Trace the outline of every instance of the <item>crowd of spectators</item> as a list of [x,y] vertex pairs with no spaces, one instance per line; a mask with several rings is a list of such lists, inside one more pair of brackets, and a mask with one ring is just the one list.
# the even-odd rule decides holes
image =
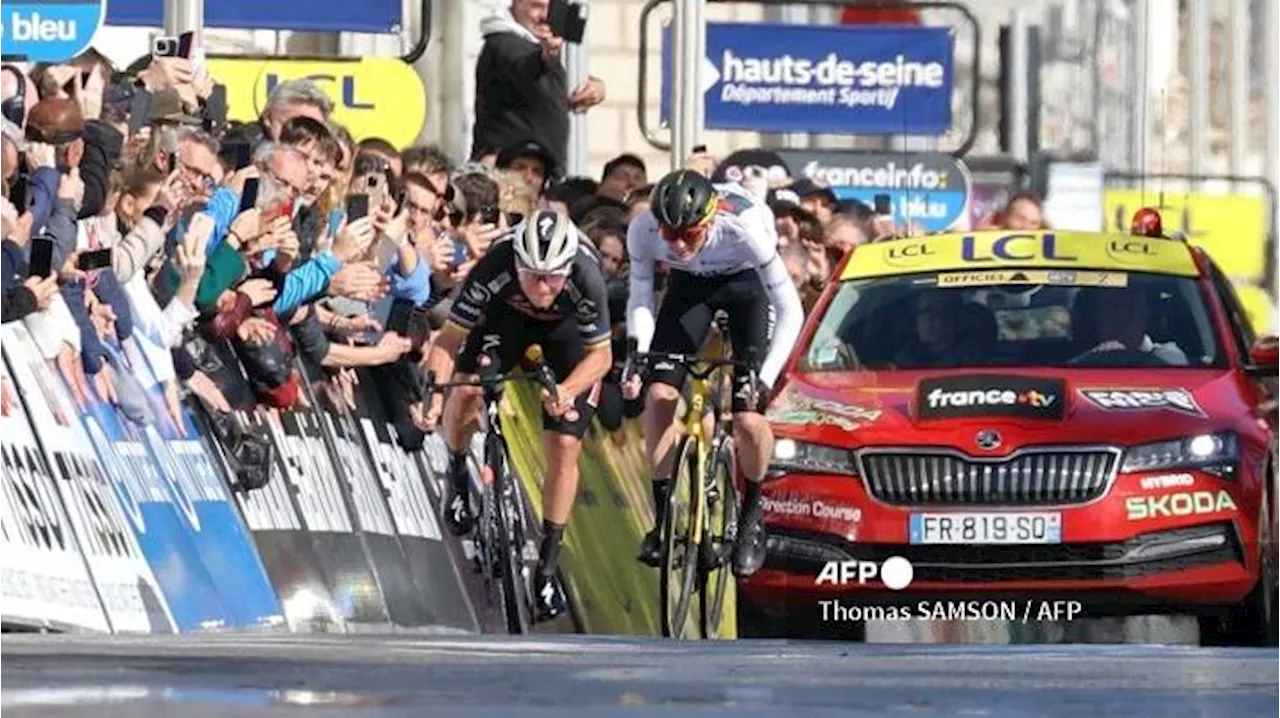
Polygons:
[[[617,343],[613,356],[622,362],[628,281],[626,234],[630,220],[647,209],[651,173],[638,155],[622,153],[605,165],[599,179],[563,176],[569,112],[584,112],[604,99],[605,87],[594,77],[570,90],[558,57],[564,42],[546,27],[546,0],[516,0],[510,9],[485,22],[486,43],[477,68],[476,132],[472,155],[463,162],[434,146],[396,147],[378,137],[357,140],[332,117],[332,100],[308,79],[277,84],[256,123],[229,123],[209,101],[216,84],[199,61],[147,55],[121,71],[93,49],[66,64],[3,66],[3,322],[23,322],[43,357],[56,363],[82,408],[90,396],[116,404],[131,420],[151,420],[137,395],[131,364],[141,355],[163,386],[175,419],[184,395],[193,395],[224,431],[236,431],[235,412],[299,407],[317,399],[354,410],[359,367],[368,367],[406,449],[422,442],[412,408],[421,398],[420,357],[449,312],[452,293],[492,243],[539,206],[567,212],[602,255]],[[838,262],[852,247],[892,231],[892,221],[811,181],[787,179],[763,190],[777,218],[781,250],[807,308],[811,307]],[[615,431],[642,407],[621,397],[617,369],[609,378],[598,415],[604,432]],[[1033,222],[1040,204],[1020,195],[996,222]],[[699,153],[688,165],[711,174],[716,159]]]

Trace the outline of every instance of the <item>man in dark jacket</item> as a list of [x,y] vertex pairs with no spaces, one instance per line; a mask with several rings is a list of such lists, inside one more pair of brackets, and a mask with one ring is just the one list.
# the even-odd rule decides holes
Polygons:
[[556,166],[565,167],[569,130],[568,112],[583,112],[604,100],[604,82],[591,76],[570,93],[560,56],[565,40],[554,35],[546,23],[550,0],[513,0],[511,7],[483,21],[481,27],[485,40],[476,68],[476,96],[473,152],[489,148],[502,148],[527,139],[537,139],[553,153]]

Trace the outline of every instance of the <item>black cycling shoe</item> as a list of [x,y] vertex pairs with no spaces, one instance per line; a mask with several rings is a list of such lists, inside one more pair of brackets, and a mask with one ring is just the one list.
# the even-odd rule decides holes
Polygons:
[[568,610],[567,601],[559,582],[554,575],[546,576],[540,574],[535,577],[534,590],[535,618],[537,622],[543,622],[551,620],[563,614]]
[[466,460],[456,461],[451,459],[449,473],[444,483],[443,509],[442,514],[447,528],[453,536],[463,536],[473,529],[475,522],[469,495],[469,486],[470,478],[467,474]]
[[761,512],[758,508],[744,516],[739,525],[732,557],[732,567],[736,577],[745,577],[754,574],[763,564],[767,555],[767,536],[763,525]]
[[658,567],[661,561],[662,543],[660,524],[650,530],[643,539],[637,559],[640,562],[651,567]]

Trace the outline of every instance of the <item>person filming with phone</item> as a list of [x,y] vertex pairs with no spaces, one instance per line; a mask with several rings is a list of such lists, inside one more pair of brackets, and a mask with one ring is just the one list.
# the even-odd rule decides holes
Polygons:
[[542,143],[553,156],[553,166],[564,167],[567,154],[570,112],[584,112],[605,99],[604,82],[592,76],[570,90],[562,58],[565,43],[582,43],[585,26],[582,6],[562,0],[513,0],[509,7],[481,22],[484,44],[477,62],[475,120],[472,157],[487,148],[502,148],[533,138]]

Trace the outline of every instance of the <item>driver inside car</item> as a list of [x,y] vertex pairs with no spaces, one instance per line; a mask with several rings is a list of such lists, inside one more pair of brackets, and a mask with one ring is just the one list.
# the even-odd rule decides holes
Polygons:
[[941,366],[956,366],[978,358],[973,356],[967,345],[968,338],[963,326],[967,318],[961,293],[955,291],[939,290],[921,292],[915,296],[914,317],[914,330],[892,358],[892,365],[907,368]]
[[1107,288],[1081,291],[1076,300],[1073,325],[1077,336],[1091,332],[1095,339],[1094,346],[1071,361],[1085,360],[1092,355],[1110,352],[1139,352],[1148,354],[1167,365],[1186,366],[1190,363],[1184,352],[1173,342],[1155,343],[1147,333],[1149,305],[1145,293],[1137,288]]

